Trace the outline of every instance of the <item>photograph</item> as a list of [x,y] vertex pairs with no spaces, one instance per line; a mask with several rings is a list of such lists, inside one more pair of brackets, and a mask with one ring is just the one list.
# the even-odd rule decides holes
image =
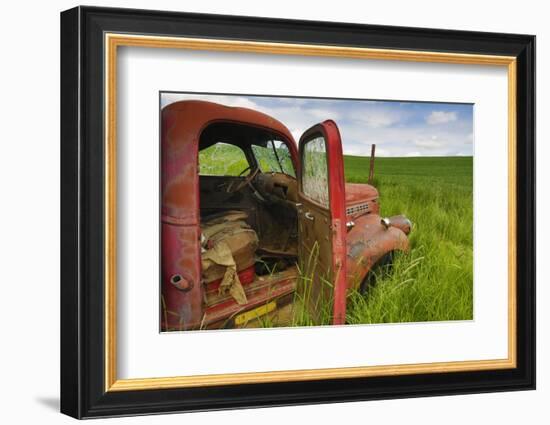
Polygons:
[[473,320],[473,215],[474,105],[470,103],[421,102],[410,100],[352,99],[163,91],[159,93],[161,176],[160,214],[161,220],[160,253],[161,257],[160,326],[162,332],[250,328],[263,328]]

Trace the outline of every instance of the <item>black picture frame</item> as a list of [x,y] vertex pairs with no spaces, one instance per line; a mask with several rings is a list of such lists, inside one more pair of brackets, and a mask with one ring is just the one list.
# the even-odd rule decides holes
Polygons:
[[[61,413],[80,418],[306,404],[535,389],[535,37],[531,35],[474,32],[246,17],[90,7],[77,7],[61,13]],[[105,392],[104,291],[104,147],[101,141],[104,133],[104,32],[110,32],[307,44],[513,56],[517,58],[517,355],[517,367],[512,369],[288,382],[111,392]]]

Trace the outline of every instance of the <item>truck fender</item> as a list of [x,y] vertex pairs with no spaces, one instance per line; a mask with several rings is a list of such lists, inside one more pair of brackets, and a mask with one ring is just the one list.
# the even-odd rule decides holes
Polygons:
[[409,252],[409,241],[405,232],[410,230],[410,221],[403,216],[397,216],[384,219],[377,215],[372,214],[357,218],[352,229],[347,233],[347,261],[346,265],[347,273],[347,287],[350,288],[358,289],[364,279],[373,266],[383,257],[388,253],[398,251]]

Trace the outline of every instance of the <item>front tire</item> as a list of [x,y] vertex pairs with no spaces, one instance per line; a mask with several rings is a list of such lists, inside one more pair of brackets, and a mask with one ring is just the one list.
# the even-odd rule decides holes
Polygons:
[[390,272],[393,265],[394,251],[390,251],[382,256],[371,268],[367,273],[365,277],[361,283],[359,289],[360,295],[366,296],[370,290],[376,283],[377,278],[386,275]]

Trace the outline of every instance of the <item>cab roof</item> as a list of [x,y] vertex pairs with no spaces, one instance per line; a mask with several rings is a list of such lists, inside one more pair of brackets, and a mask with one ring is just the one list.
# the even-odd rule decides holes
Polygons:
[[186,119],[179,121],[193,132],[198,132],[205,128],[207,124],[218,121],[232,122],[251,125],[279,133],[289,141],[295,143],[294,138],[286,126],[274,118],[261,112],[247,108],[227,106],[212,102],[200,100],[185,100],[169,104],[163,108],[162,113],[168,115],[172,113],[183,114]]

